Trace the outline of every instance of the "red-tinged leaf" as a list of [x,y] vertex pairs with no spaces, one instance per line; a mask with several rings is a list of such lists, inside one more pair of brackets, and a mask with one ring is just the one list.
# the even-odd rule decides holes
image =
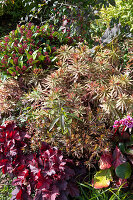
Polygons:
[[3,167],[2,168],[2,173],[5,174],[6,174],[7,170],[5,166]]
[[36,176],[37,183],[36,186],[37,189],[41,189],[41,190],[45,189],[49,189],[51,182],[52,182],[51,179],[47,178],[49,177],[44,177],[41,171],[41,169]]
[[1,144],[5,142],[5,138],[3,137],[4,138],[0,138],[0,142]]
[[36,184],[36,188],[42,190],[42,191],[45,190],[49,189],[51,183],[51,179],[50,181],[47,177],[47,179],[42,179],[37,181],[39,182]]
[[133,166],[133,156],[129,155],[127,157],[130,161]]
[[21,141],[21,138],[18,131],[15,130],[10,132],[8,130],[7,139],[10,140],[14,139],[19,141],[20,139]]
[[128,184],[127,179],[123,179],[119,178],[116,182],[116,186],[119,187],[122,185],[122,188],[127,188],[128,186]]
[[15,173],[18,174],[22,172],[25,168],[25,165],[21,165],[15,169]]
[[123,132],[122,136],[121,134],[121,139],[124,140],[130,140],[130,136],[129,133],[125,132]]
[[33,200],[38,200],[42,199],[42,191],[40,190],[36,190],[35,197],[34,196]]
[[49,149],[48,143],[47,145],[45,142],[42,142],[41,149],[40,148],[41,152],[47,151],[45,150]]
[[101,156],[99,163],[100,161],[100,169],[107,169],[111,167],[112,165],[112,154],[110,152],[106,152],[102,154],[104,155]]
[[39,160],[39,164],[43,166],[44,163],[41,157],[39,157],[38,162]]
[[112,177],[110,169],[104,169],[106,170],[101,170],[96,173],[93,180],[92,181],[92,185],[93,185],[95,189],[100,189],[108,187],[110,184],[111,179],[112,181]]
[[13,146],[14,147],[10,148],[10,155],[12,156],[16,156],[18,152],[16,148]]
[[0,160],[0,168],[4,167],[9,161],[8,159],[4,159]]
[[31,195],[31,185],[29,183],[27,186],[27,191],[28,195]]
[[20,189],[16,196],[16,200],[22,200],[22,189]]
[[[0,126],[0,129],[4,130],[3,129],[6,127],[4,126]],[[1,131],[2,130],[0,130],[0,131]]]
[[30,169],[33,174],[37,174],[39,172],[39,168],[35,166],[31,165],[29,165]]
[[113,164],[114,168],[116,168],[120,165],[126,162],[126,158],[124,156],[121,152],[119,148],[118,149],[117,145],[113,153]]
[[22,179],[18,178],[19,179],[15,179],[12,181],[12,185],[15,186],[22,186]]

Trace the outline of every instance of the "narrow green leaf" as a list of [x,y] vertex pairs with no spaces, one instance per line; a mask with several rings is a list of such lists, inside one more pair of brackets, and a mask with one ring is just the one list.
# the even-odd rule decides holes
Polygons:
[[27,50],[25,50],[28,60],[33,57],[32,56],[32,55],[29,54]]
[[35,60],[37,55],[38,50],[37,50],[33,52],[32,57],[33,55],[33,60]]
[[60,119],[61,123],[61,127],[64,131],[65,125],[65,121],[64,120],[65,116],[63,115],[61,115]]
[[56,123],[58,122],[60,118],[59,117],[55,119],[54,119],[49,128],[49,131],[51,131]]

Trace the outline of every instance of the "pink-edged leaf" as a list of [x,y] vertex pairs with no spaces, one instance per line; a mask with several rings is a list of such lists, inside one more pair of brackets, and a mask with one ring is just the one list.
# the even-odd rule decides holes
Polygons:
[[29,165],[30,169],[33,174],[37,174],[39,172],[39,168],[35,166],[31,165]]
[[22,186],[22,179],[18,178],[16,180],[15,178],[12,182],[12,185],[15,186]]
[[12,156],[16,156],[18,152],[15,146],[14,146],[10,148],[10,155]]
[[50,169],[50,170],[46,172],[48,176],[51,176],[55,174],[56,173],[54,169]]
[[40,156],[38,160],[38,161],[40,165],[42,165],[43,167],[44,162],[42,158]]
[[28,184],[27,187],[27,191],[28,195],[31,195],[31,189],[32,189],[30,184]]
[[100,169],[107,169],[111,167],[112,165],[112,154],[110,152],[106,152],[102,154],[104,155],[101,156],[99,163],[100,161]]
[[113,153],[113,164],[114,168],[116,168],[120,165],[126,162],[126,158],[124,156],[121,152],[119,148],[118,149],[117,145]]

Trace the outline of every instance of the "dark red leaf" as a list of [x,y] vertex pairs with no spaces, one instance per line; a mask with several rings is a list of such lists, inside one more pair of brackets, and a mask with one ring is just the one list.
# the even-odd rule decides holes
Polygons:
[[4,159],[0,160],[0,168],[4,167],[9,161],[8,159]]
[[51,200],[56,200],[56,198],[59,194],[59,188],[55,187],[57,186],[55,184],[52,189],[51,196]]
[[122,185],[122,188],[127,188],[128,186],[128,184],[127,179],[123,179],[119,178],[116,182],[116,186],[119,187]]
[[18,200],[22,200],[22,189],[20,189],[16,196],[16,199]]
[[68,185],[68,189],[69,193],[72,197],[76,197],[79,196],[79,190],[77,186],[76,187],[75,183],[70,182]]
[[122,164],[126,162],[126,158],[124,156],[121,152],[119,148],[118,149],[117,145],[113,153],[113,164],[114,168],[115,168]]
[[112,154],[110,152],[106,152],[102,154],[104,155],[101,156],[99,163],[100,161],[100,169],[104,169],[102,170],[110,168],[112,166],[112,162],[113,158],[112,160]]

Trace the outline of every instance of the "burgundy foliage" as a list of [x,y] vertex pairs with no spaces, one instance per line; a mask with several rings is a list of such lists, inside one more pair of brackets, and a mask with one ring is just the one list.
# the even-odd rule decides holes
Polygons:
[[3,173],[8,173],[14,178],[12,184],[16,187],[12,194],[12,200],[32,200],[30,199],[37,200],[67,200],[69,195],[74,196],[78,196],[79,192],[75,184],[70,180],[74,178],[75,173],[71,166],[73,165],[72,161],[63,158],[63,156],[59,150],[55,148],[52,148],[47,144],[43,142],[38,152],[36,153],[24,153],[23,149],[27,146],[29,146],[29,140],[30,136],[26,133],[27,132],[23,129],[18,128],[14,122],[11,122],[4,125],[5,126],[0,126],[0,167]]

